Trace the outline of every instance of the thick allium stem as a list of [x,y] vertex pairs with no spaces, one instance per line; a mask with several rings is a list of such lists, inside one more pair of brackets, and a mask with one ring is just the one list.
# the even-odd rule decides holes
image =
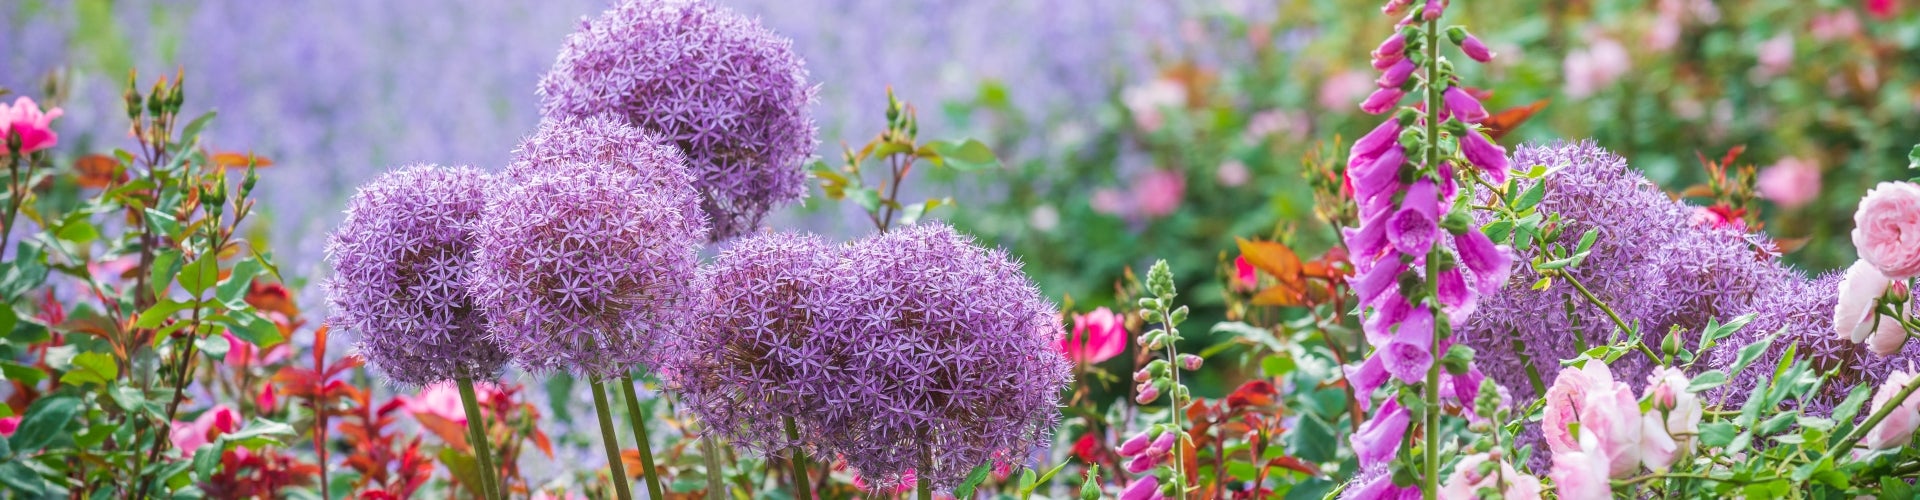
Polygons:
[[609,462],[610,478],[619,500],[631,500],[631,494],[619,447],[616,433],[609,409],[607,390],[603,381],[598,379],[592,379],[591,387],[604,446]]
[[482,472],[480,485],[475,485],[487,499],[504,499],[503,490],[506,486],[504,479],[495,480],[499,469],[495,467],[492,459],[488,435],[485,430],[484,415],[479,408],[477,395],[471,378],[458,378],[456,380],[467,420],[469,439]]
[[795,499],[808,500],[813,499],[812,490],[808,474],[806,458],[799,446],[799,440],[798,427],[792,417],[783,417],[784,425],[788,437],[793,443],[790,453],[791,466],[794,477]]
[[660,499],[665,498],[657,474],[657,470],[651,450],[649,435],[646,428],[645,421],[634,386],[634,380],[630,374],[622,377],[621,382],[624,392],[629,420],[633,428],[636,437],[638,450],[642,463],[642,472],[648,489],[649,499]]
[[718,435],[709,430],[703,433],[699,438],[707,486],[707,493],[706,497],[710,500],[721,500],[727,497],[727,492],[722,480],[724,469],[720,461],[721,446]]
[[922,472],[916,474],[918,498],[922,500],[933,500],[932,476],[933,466],[931,440],[926,440],[926,444],[922,444],[922,453],[920,463]]

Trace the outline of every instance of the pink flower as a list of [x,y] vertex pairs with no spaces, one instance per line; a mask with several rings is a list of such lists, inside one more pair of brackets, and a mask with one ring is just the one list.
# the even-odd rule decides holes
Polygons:
[[1469,33],[1461,42],[1461,49],[1469,58],[1482,63],[1486,63],[1491,61],[1495,55],[1484,42]]
[[1687,391],[1689,379],[1682,371],[1668,367],[1656,367],[1648,378],[1649,384],[1646,390],[1646,398],[1651,400],[1652,408],[1642,418],[1642,461],[1650,470],[1665,471],[1681,456],[1690,451],[1703,414],[1703,407],[1697,396]]
[[1565,91],[1569,96],[1577,98],[1585,97],[1610,84],[1628,72],[1631,64],[1630,58],[1624,47],[1609,38],[1595,37],[1588,47],[1569,52],[1563,62],[1563,74],[1565,81]]
[[[1915,429],[1920,425],[1920,394],[1910,395],[1904,400],[1897,403],[1897,408],[1891,412],[1876,426],[1868,431],[1861,444],[1872,450],[1885,450],[1906,445],[1912,440]],[[1877,390],[1872,401],[1872,409],[1869,414],[1876,413],[1890,403],[1892,398],[1914,380],[1914,376],[1906,371],[1897,370],[1892,372]]]
[[1399,101],[1404,97],[1406,91],[1396,88],[1384,88],[1374,91],[1360,106],[1363,111],[1370,114],[1379,114],[1384,113],[1398,105]]
[[175,448],[181,452],[182,456],[189,457],[200,447],[209,443],[220,435],[234,431],[239,420],[238,414],[223,404],[210,409],[190,423],[177,421],[173,423],[169,432],[170,439]]
[[1854,218],[1856,225],[1851,238],[1860,256],[1890,278],[1905,279],[1920,275],[1920,186],[1909,182],[1882,182],[1867,193],[1860,203]]
[[[909,469],[903,474],[899,484],[892,488],[891,492],[896,494],[905,493],[913,490],[916,486],[916,473],[913,469]],[[878,492],[873,488],[859,475],[855,474],[853,482],[856,489],[863,491]]]
[[1447,109],[1451,114],[1466,123],[1478,123],[1488,118],[1489,114],[1481,103],[1459,86],[1450,86],[1443,94],[1443,99]]
[[31,98],[21,96],[10,106],[0,102],[0,155],[9,154],[3,144],[14,135],[20,136],[22,154],[54,147],[58,144],[58,135],[50,128],[50,122],[64,114],[63,110],[59,108],[43,111]]
[[1184,193],[1185,181],[1180,172],[1173,170],[1154,170],[1135,179],[1131,190],[1136,206],[1141,213],[1149,217],[1156,218],[1171,214],[1180,206]]
[[1387,222],[1387,238],[1397,251],[1405,255],[1424,255],[1432,245],[1440,232],[1438,224],[1439,202],[1437,190],[1431,179],[1423,177],[1406,190],[1401,207]]
[[1755,71],[1767,78],[1784,74],[1791,68],[1795,50],[1793,36],[1788,33],[1781,33],[1763,42],[1756,49],[1758,66]]
[[1484,488],[1491,488],[1501,493],[1502,498],[1515,500],[1528,499],[1540,499],[1541,487],[1537,478],[1520,473],[1509,463],[1501,462],[1495,472],[1483,475],[1477,470],[1485,463],[1489,461],[1490,456],[1484,452],[1463,457],[1454,467],[1454,473],[1446,478],[1438,493],[1438,498],[1445,500],[1476,500],[1480,498],[1478,492]]
[[1377,87],[1385,89],[1390,88],[1399,88],[1405,83],[1416,67],[1410,60],[1402,59],[1395,64],[1389,67],[1375,82]]
[[1884,295],[1892,281],[1865,260],[1857,260],[1846,272],[1841,282],[1834,314],[1834,331],[1840,338],[1856,343],[1862,342],[1874,334],[1877,322],[1894,323],[1890,321],[1880,321],[1875,312],[1876,301]]
[[1459,146],[1468,161],[1494,182],[1504,182],[1511,164],[1504,148],[1494,143],[1483,133],[1476,131],[1470,131],[1459,139]]
[[1867,11],[1874,17],[1881,20],[1887,20],[1893,18],[1898,10],[1899,2],[1895,0],[1868,0],[1865,2]]
[[1062,337],[1056,347],[1077,363],[1093,364],[1103,362],[1124,352],[1128,338],[1124,318],[1105,307],[1100,307],[1086,314],[1073,314],[1074,325],[1071,333]]
[[1358,71],[1346,71],[1331,76],[1322,82],[1317,94],[1317,101],[1323,109],[1340,110],[1346,109],[1359,99],[1366,95],[1375,88],[1374,81],[1366,72]]
[[1230,160],[1221,164],[1216,171],[1216,179],[1223,187],[1238,187],[1247,183],[1251,178],[1251,174],[1247,166],[1239,160]]
[[1761,197],[1771,200],[1785,208],[1796,208],[1809,202],[1818,196],[1821,184],[1821,173],[1817,164],[1795,157],[1787,157],[1762,171],[1756,182],[1756,189]]
[[1125,195],[1119,191],[1111,188],[1101,188],[1095,190],[1090,199],[1090,206],[1095,212],[1115,216],[1121,215],[1126,209]]
[[1890,356],[1899,352],[1909,337],[1903,325],[1898,321],[1892,318],[1881,317],[1878,325],[1868,340],[1869,350],[1879,356]]
[[543,490],[533,494],[530,500],[588,500],[588,498],[577,492],[565,492],[557,496],[549,492]]
[[1140,478],[1126,488],[1119,496],[1120,500],[1152,500],[1164,497],[1159,491],[1158,477],[1151,475],[1147,475]]
[[1186,103],[1187,90],[1181,82],[1172,79],[1160,78],[1147,83],[1127,88],[1122,91],[1122,101],[1133,117],[1137,126],[1144,131],[1149,133],[1159,130],[1164,124],[1164,113],[1166,109],[1184,107]]
[[1398,450],[1402,436],[1410,422],[1410,414],[1393,399],[1387,399],[1378,412],[1360,426],[1349,439],[1362,468],[1390,462]]
[[1491,294],[1503,287],[1510,276],[1512,265],[1515,258],[1512,249],[1505,245],[1497,245],[1481,231],[1470,230],[1454,237],[1456,252],[1464,265],[1473,272],[1475,280],[1475,289],[1482,294]]
[[0,438],[9,437],[14,434],[22,418],[19,416],[0,418]]
[[[457,385],[450,383],[431,384],[413,396],[399,395],[395,398],[401,402],[402,408],[415,415],[433,415],[463,427],[467,422],[467,415]],[[498,397],[500,391],[494,384],[483,382],[476,382],[475,389],[477,400],[484,408],[484,403]]]
[[1827,13],[1815,15],[1809,23],[1809,32],[1816,41],[1827,42],[1852,37],[1860,33],[1861,27],[1859,19],[1854,10],[1842,8]]
[[229,349],[224,358],[224,363],[235,369],[244,369],[250,366],[260,366],[275,363],[286,359],[289,348],[288,344],[284,343],[262,352],[253,344],[235,336],[231,332],[223,331],[222,335],[228,341]]
[[1608,475],[1609,463],[1600,450],[1598,441],[1591,433],[1581,433],[1577,447],[1565,450],[1554,449],[1549,477],[1553,480],[1558,498],[1583,500],[1611,498],[1611,488]]
[[[1581,369],[1563,368],[1547,393],[1543,430],[1551,449],[1556,453],[1575,451],[1585,437],[1592,436],[1598,446],[1596,450],[1609,464],[1607,468],[1613,477],[1624,477],[1635,472],[1640,464],[1641,420],[1637,403],[1629,386],[1615,381],[1606,364],[1591,360]],[[1579,422],[1580,437],[1573,436],[1569,426]]]

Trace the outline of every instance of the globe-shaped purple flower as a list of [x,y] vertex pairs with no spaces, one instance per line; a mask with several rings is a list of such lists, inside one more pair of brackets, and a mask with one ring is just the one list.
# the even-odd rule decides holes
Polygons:
[[758,22],[700,0],[627,0],[584,25],[566,40],[551,71],[542,78],[538,88],[547,117],[612,113],[646,130],[666,136],[687,154],[704,209],[712,222],[712,241],[720,241],[752,231],[770,208],[795,201],[805,194],[803,164],[816,146],[816,130],[806,111],[815,93],[800,59],[792,52],[790,41],[760,26]]
[[[468,284],[477,304],[490,316],[489,335],[524,369],[538,372],[562,370],[601,379],[623,375],[640,363],[653,365],[699,314],[697,251],[707,237],[702,214],[686,212],[695,194],[670,144],[639,142],[656,151],[584,158],[544,158],[547,167],[518,170],[489,189],[485,210],[474,230],[474,270]],[[540,148],[523,146],[517,164],[532,162],[527,154]],[[569,135],[549,129],[531,139]]]
[[[732,442],[770,455],[802,443],[821,426],[820,416],[830,397],[848,382],[839,373],[857,346],[819,331],[822,315],[841,295],[831,290],[829,278],[842,250],[813,235],[774,233],[735,239],[702,273],[710,291],[711,310],[702,317],[669,364],[666,377],[687,407],[711,429]],[[792,418],[803,437],[799,444],[788,437],[783,421]]]
[[482,213],[488,176],[474,168],[417,165],[384,174],[361,188],[348,202],[345,219],[330,236],[325,252],[335,275],[325,283],[332,325],[361,335],[355,349],[379,372],[396,384],[415,387],[456,379],[494,377],[509,357],[493,343],[485,340],[487,319],[477,310],[463,283],[471,268],[471,229]]
[[[540,173],[571,173],[586,169],[603,170],[635,176],[632,182],[640,183],[645,191],[678,193],[687,189],[689,181],[685,156],[662,137],[629,124],[617,117],[606,114],[563,116],[543,120],[536,132],[521,141],[499,178],[507,183],[520,183]],[[681,202],[675,209],[694,216],[681,218],[687,224],[706,224],[697,196],[681,196],[676,194],[670,197]],[[661,168],[662,165],[678,165],[671,168]],[[685,230],[697,230],[690,226]]]
[[817,444],[825,455],[838,454],[864,478],[882,487],[897,483],[909,469],[941,488],[951,488],[976,466],[991,461],[1023,462],[1033,449],[1049,441],[1058,419],[1058,395],[1070,380],[1068,360],[1052,346],[1063,333],[1056,309],[1003,251],[984,249],[946,225],[929,222],[850,243],[838,269],[832,273],[834,299],[823,303],[833,308],[819,311],[822,333],[854,347],[835,365],[842,384],[825,398],[830,405]]

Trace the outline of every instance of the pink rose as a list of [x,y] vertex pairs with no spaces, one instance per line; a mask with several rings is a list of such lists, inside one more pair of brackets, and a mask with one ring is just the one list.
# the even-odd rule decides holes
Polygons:
[[1583,500],[1611,498],[1611,488],[1607,471],[1609,467],[1608,460],[1600,453],[1598,440],[1591,434],[1583,433],[1579,440],[1580,447],[1568,450],[1554,450],[1549,477],[1553,480],[1558,498]]
[[1613,385],[1611,374],[1602,363],[1590,362],[1582,369],[1566,368],[1561,369],[1546,393],[1543,423],[1543,434],[1551,450],[1556,452],[1578,450],[1580,441],[1569,431],[1569,424],[1578,420],[1578,409],[1589,393]]
[[1074,326],[1069,334],[1062,337],[1056,347],[1077,363],[1100,363],[1116,356],[1124,351],[1127,341],[1127,334],[1124,317],[1115,313],[1106,307],[1100,307],[1089,313],[1073,315]]
[[1116,216],[1122,215],[1126,208],[1126,196],[1119,191],[1111,188],[1101,188],[1094,191],[1089,202],[1092,209],[1097,213]]
[[1595,37],[1588,47],[1574,50],[1568,54],[1563,62],[1563,75],[1566,82],[1564,91],[1571,97],[1580,98],[1588,96],[1613,82],[1628,72],[1631,64],[1630,56],[1622,45],[1612,39],[1601,37]]
[[22,418],[19,416],[0,418],[0,438],[10,437],[16,430]]
[[1663,472],[1680,457],[1691,451],[1703,412],[1703,407],[1697,396],[1687,390],[1690,381],[1683,371],[1668,367],[1656,367],[1649,376],[1646,397],[1652,404],[1652,408],[1642,417],[1642,461],[1650,469]]
[[1878,318],[1874,311],[1876,302],[1887,290],[1891,281],[1866,260],[1858,260],[1848,268],[1841,282],[1834,314],[1834,330],[1840,338],[1856,343],[1864,342],[1874,331]]
[[[1903,446],[1911,442],[1916,426],[1920,426],[1920,395],[1909,395],[1905,400],[1898,403],[1898,407],[1890,413],[1876,426],[1868,431],[1861,444],[1872,450],[1884,450]],[[1874,395],[1871,413],[1876,413],[1889,404],[1892,398],[1914,380],[1914,376],[1905,371],[1896,370],[1890,374]]]
[[1852,233],[1853,242],[1860,256],[1890,278],[1905,279],[1920,275],[1920,185],[1908,182],[1882,182],[1867,193],[1860,203],[1854,218],[1856,226]]
[[198,448],[207,444],[222,434],[233,432],[236,428],[239,420],[238,414],[228,407],[221,405],[208,410],[192,422],[175,421],[169,432],[169,437],[175,448],[179,450],[183,457],[191,457]]
[[1630,386],[1615,381],[1604,363],[1590,361],[1580,370],[1563,369],[1548,392],[1544,429],[1550,445],[1556,452],[1572,450],[1576,438],[1571,434],[1570,423],[1579,422],[1581,436],[1592,435],[1599,446],[1597,450],[1608,463],[1608,469],[1613,477],[1626,477],[1637,471],[1641,461],[1641,416]]
[[1474,500],[1479,498],[1478,491],[1484,488],[1492,488],[1500,493],[1504,499],[1540,499],[1540,485],[1537,478],[1519,473],[1510,463],[1500,462],[1497,474],[1491,473],[1483,475],[1477,470],[1490,458],[1488,454],[1480,453],[1463,457],[1455,466],[1453,474],[1447,478],[1438,493],[1438,498],[1445,500]]
[[1331,76],[1322,82],[1317,94],[1317,101],[1322,108],[1332,110],[1344,110],[1363,97],[1375,90],[1374,78],[1361,71],[1346,71]]
[[1821,173],[1818,165],[1813,162],[1794,157],[1787,157],[1762,171],[1756,181],[1756,189],[1761,197],[1772,201],[1785,208],[1796,208],[1804,205],[1817,197],[1821,186]]
[[1792,35],[1787,33],[1781,33],[1761,43],[1757,48],[1758,72],[1769,77],[1785,74],[1793,62],[1795,48]]
[[1258,288],[1258,276],[1255,267],[1250,264],[1243,255],[1235,259],[1235,273],[1233,279],[1232,288],[1241,291],[1251,291]]
[[1161,170],[1157,169],[1136,178],[1131,188],[1131,194],[1140,213],[1152,219],[1172,214],[1181,205],[1186,182],[1180,172],[1173,170]]
[[59,108],[43,111],[31,98],[21,96],[10,106],[0,102],[0,155],[9,154],[4,142],[14,135],[19,135],[21,142],[21,153],[28,153],[50,148],[58,144],[58,136],[50,127],[50,121],[63,115],[63,110]]
[[1169,108],[1177,108],[1186,106],[1187,89],[1180,81],[1163,78],[1124,89],[1121,97],[1124,105],[1128,110],[1141,130],[1151,133],[1164,126],[1164,111]]

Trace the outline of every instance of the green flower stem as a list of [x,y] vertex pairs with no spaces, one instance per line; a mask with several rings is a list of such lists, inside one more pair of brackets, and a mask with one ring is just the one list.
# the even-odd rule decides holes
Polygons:
[[723,483],[723,477],[724,469],[721,463],[721,445],[716,434],[712,432],[705,432],[699,438],[707,485],[707,499],[712,500],[720,500],[726,497],[726,489]]
[[[1446,321],[1437,299],[1437,278],[1439,274],[1440,249],[1437,245],[1430,250],[1426,260],[1428,278],[1424,284],[1435,325],[1431,338],[1430,352],[1436,357],[1428,369],[1424,391],[1425,406],[1423,410],[1425,423],[1424,457],[1421,478],[1421,489],[1424,498],[1437,498],[1439,479],[1439,422],[1440,406],[1439,383],[1442,328]],[[1440,161],[1439,133],[1439,111],[1444,105],[1440,92],[1447,83],[1441,80],[1437,20],[1429,19],[1426,23],[1426,78],[1425,87],[1426,136],[1430,142],[1424,151],[1424,166],[1437,171]]]
[[638,444],[638,450],[643,466],[643,475],[648,489],[649,499],[658,500],[665,498],[657,474],[657,470],[650,446],[650,440],[634,386],[634,380],[630,374],[622,377],[621,382],[624,392],[629,420],[632,425]]
[[475,485],[487,499],[505,499],[502,489],[506,486],[504,478],[496,480],[499,469],[495,467],[492,459],[488,435],[485,430],[484,415],[479,408],[477,394],[471,378],[457,378],[456,382],[459,390],[467,419],[469,435],[468,439],[476,456],[481,472],[480,476],[481,484]]
[[595,379],[590,382],[604,445],[609,462],[612,482],[619,500],[631,500],[631,493],[621,456],[616,433],[609,408],[607,390],[603,381]]
[[921,467],[916,472],[916,477],[918,496],[919,500],[934,500],[931,479],[933,472],[933,462],[931,445],[921,447],[922,454]]
[[785,430],[789,439],[795,443],[790,452],[790,460],[794,478],[795,498],[801,500],[811,500],[813,496],[807,469],[807,461],[799,445],[799,436],[797,426],[792,417],[784,417]]
[[1840,453],[1850,452],[1854,445],[1864,438],[1867,432],[1876,426],[1894,411],[1900,407],[1902,403],[1920,387],[1920,379],[1916,379],[1905,386],[1884,405],[1860,425],[1851,430],[1839,444],[1829,449],[1822,461],[1832,460]]
[[1186,438],[1186,433],[1181,422],[1182,411],[1180,393],[1181,388],[1179,358],[1176,346],[1178,336],[1174,335],[1175,327],[1171,320],[1171,304],[1161,308],[1162,317],[1170,338],[1165,344],[1169,371],[1172,383],[1169,387],[1168,394],[1170,409],[1169,418],[1176,440],[1171,450],[1170,459],[1173,475],[1170,481],[1174,488],[1173,499],[1186,499],[1187,486],[1182,454]]

